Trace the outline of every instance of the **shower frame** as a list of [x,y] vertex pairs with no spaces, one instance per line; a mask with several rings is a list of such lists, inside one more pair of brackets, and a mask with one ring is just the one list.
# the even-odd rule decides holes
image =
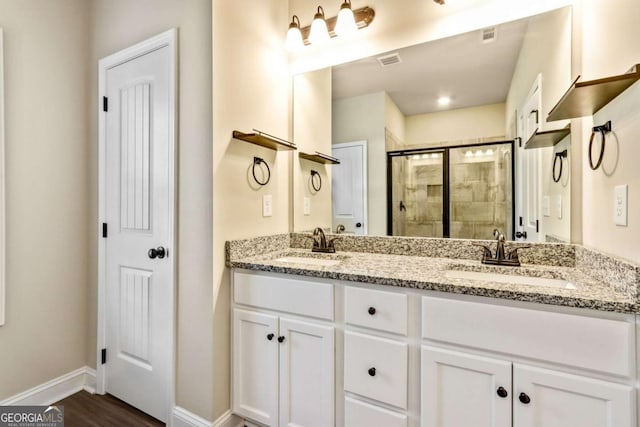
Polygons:
[[511,240],[515,240],[515,231],[516,227],[515,218],[516,199],[515,172],[515,140],[485,142],[474,144],[469,144],[451,145],[440,147],[434,147],[389,151],[387,153],[387,235],[393,236],[393,216],[392,183],[393,178],[392,161],[394,157],[406,156],[436,152],[442,152],[443,194],[442,222],[443,228],[443,238],[450,238],[450,213],[451,207],[450,202],[450,158],[449,154],[451,149],[485,147],[490,146],[511,144],[511,186],[512,190],[511,199],[511,215],[512,231],[510,237]]

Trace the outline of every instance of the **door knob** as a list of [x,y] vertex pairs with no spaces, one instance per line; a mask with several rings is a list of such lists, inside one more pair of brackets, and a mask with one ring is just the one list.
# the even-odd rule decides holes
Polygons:
[[356,223],[355,226],[356,228],[360,228],[362,227],[362,223],[360,222]]
[[279,336],[277,339],[279,343],[283,343],[285,340],[285,336]]
[[497,392],[498,396],[502,398],[506,398],[508,396],[508,392],[507,391],[504,387],[500,386],[497,390]]
[[158,247],[149,249],[148,254],[149,258],[153,259],[157,258],[161,259],[165,258],[166,255],[167,257],[167,252],[165,248],[161,246]]
[[274,337],[274,334],[273,333],[269,333],[267,336],[267,338],[270,342]]
[[368,374],[373,377],[376,375],[376,369],[377,368],[373,367],[368,370]]
[[519,231],[515,233],[516,238],[522,238],[526,239],[527,237],[527,233],[526,231],[522,232]]

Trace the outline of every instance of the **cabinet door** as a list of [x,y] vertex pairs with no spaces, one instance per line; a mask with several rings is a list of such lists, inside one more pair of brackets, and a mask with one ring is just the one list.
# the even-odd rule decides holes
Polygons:
[[458,427],[463,426],[486,427],[511,427],[511,362],[497,360],[423,345],[421,359],[421,397],[422,427]]
[[300,426],[309,427],[334,425],[334,328],[310,323],[280,318],[280,384],[280,426]]
[[631,427],[635,418],[633,387],[548,370],[520,365],[514,365],[514,427]]
[[254,420],[269,426],[277,426],[278,415],[278,317],[244,310],[233,309],[233,407],[234,413]]

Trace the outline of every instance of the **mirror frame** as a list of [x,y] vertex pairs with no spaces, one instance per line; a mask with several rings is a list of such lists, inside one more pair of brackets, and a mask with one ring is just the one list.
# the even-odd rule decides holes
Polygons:
[[4,139],[5,131],[5,123],[4,119],[5,115],[4,88],[4,64],[3,41],[3,31],[0,27],[0,326],[5,325],[5,232],[5,181],[5,143]]

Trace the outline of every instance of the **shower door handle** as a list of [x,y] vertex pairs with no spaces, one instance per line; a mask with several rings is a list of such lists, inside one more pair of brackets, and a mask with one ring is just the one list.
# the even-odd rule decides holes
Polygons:
[[406,211],[406,205],[402,202],[404,201],[400,201],[399,208],[400,211]]

